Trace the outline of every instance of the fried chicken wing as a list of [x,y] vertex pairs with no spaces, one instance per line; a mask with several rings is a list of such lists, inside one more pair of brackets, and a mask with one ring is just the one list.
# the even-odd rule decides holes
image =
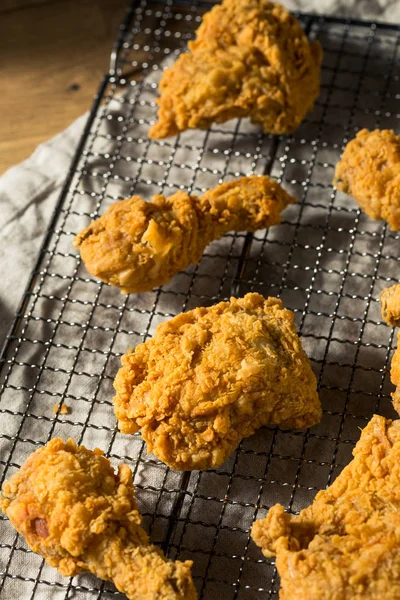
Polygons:
[[13,476],[3,484],[0,506],[18,532],[24,536],[30,548],[44,557],[48,564],[57,568],[63,576],[73,576],[83,572],[90,572],[105,580],[113,581],[118,590],[126,594],[129,600],[195,600],[196,594],[190,571],[192,561],[176,562],[166,559],[162,552],[150,543],[147,535],[140,525],[141,520],[133,494],[132,474],[127,464],[120,464],[117,474],[99,449],[91,451],[71,440],[54,439],[45,446],[33,453]]
[[387,600],[397,600],[400,596],[400,420],[392,421],[375,415],[364,429],[353,452],[354,458],[327,490],[318,493],[312,505],[304,509],[297,516],[286,514],[282,505],[275,505],[269,511],[266,518],[255,522],[252,529],[252,537],[266,557],[276,556],[276,565],[281,578],[280,600],[375,600],[379,598]]
[[122,433],[134,433],[140,429],[149,451],[173,468],[181,470],[204,469],[221,465],[242,439],[252,434],[263,424],[279,425],[284,428],[305,428],[318,422],[321,417],[321,409],[313,371],[295,330],[293,313],[283,308],[282,302],[274,298],[265,299],[260,294],[252,293],[240,299],[232,298],[209,308],[196,308],[158,326],[154,337],[122,357],[122,366],[117,375],[114,385],[117,393],[113,404]]
[[357,133],[356,137],[347,144],[342,157],[336,167],[334,183],[337,189],[353,196],[360,206],[370,218],[386,220],[393,231],[400,231],[400,137],[391,130],[375,130],[370,132],[364,129]]
[[106,282],[119,287],[123,293],[148,291],[167,282],[177,273],[193,263],[198,263],[207,244],[232,230],[254,231],[266,228],[281,221],[280,212],[295,199],[282,189],[278,183],[266,176],[249,176],[223,184],[199,197],[190,195],[182,191],[176,193],[167,199],[162,195],[155,196],[151,202],[146,202],[138,196],[113,204],[105,215],[94,221],[75,238],[74,245],[79,250],[89,272]]
[[[400,325],[400,284],[397,284],[383,290],[380,295],[380,300],[382,312],[382,317],[388,325],[394,327]],[[391,382],[396,386],[396,390],[392,394],[392,399],[393,407],[400,416],[400,332],[398,335],[397,347],[392,359],[390,375],[391,377]]]
[[222,4],[214,7],[204,15],[195,40],[188,44],[189,52],[182,54],[173,66],[165,71],[159,86],[160,93],[158,119],[149,132],[151,138],[165,138],[190,128],[207,128],[214,122],[220,123],[235,118],[250,117],[252,122],[260,124],[265,132],[277,134],[289,133],[296,129],[312,107],[319,94],[322,51],[319,42],[310,43],[297,20],[280,5],[266,0],[223,0]]

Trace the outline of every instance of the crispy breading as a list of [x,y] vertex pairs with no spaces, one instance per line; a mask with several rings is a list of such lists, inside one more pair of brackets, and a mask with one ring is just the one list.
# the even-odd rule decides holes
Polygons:
[[353,196],[360,206],[370,218],[386,220],[393,231],[400,231],[400,137],[391,130],[375,130],[370,132],[364,129],[359,131],[354,139],[347,143],[341,159],[336,166],[334,184],[337,189]]
[[[400,325],[400,284],[396,284],[383,290],[380,295],[380,300],[382,313],[382,317],[388,325],[394,327]],[[393,406],[397,413],[400,415],[400,334],[399,332],[397,342],[397,347],[392,359],[390,375],[391,377],[391,382],[396,386],[396,390],[391,394]]]
[[286,514],[282,505],[275,505],[269,511],[266,518],[255,522],[252,529],[252,538],[261,548],[266,557],[276,556],[276,565],[281,578],[280,600],[364,600],[373,599],[398,600],[400,594],[400,420],[392,421],[375,415],[363,430],[361,437],[353,452],[354,458],[327,490],[318,493],[312,505],[302,510],[298,516]]
[[90,572],[103,579],[110,581],[131,600],[195,600],[196,594],[191,575],[191,561],[176,562],[166,559],[161,550],[150,544],[147,534],[140,525],[141,519],[133,494],[132,474],[127,464],[120,464],[117,474],[99,449],[91,451],[71,440],[53,439],[44,447],[31,454],[19,470],[3,485],[0,506],[18,532],[24,536],[30,548],[44,557],[47,563],[56,568],[63,576],[73,576],[83,572]]
[[117,393],[114,399],[115,411],[122,433],[134,433],[140,429],[149,451],[173,468],[181,470],[204,469],[221,465],[244,437],[251,435],[262,425],[279,425],[284,428],[305,428],[318,422],[321,417],[321,409],[316,387],[316,379],[296,332],[293,313],[283,307],[282,302],[275,298],[264,299],[260,294],[251,293],[240,299],[232,298],[209,308],[201,307],[182,314],[158,326],[153,338],[138,346],[134,352],[124,355],[114,385]]
[[396,284],[384,289],[380,294],[380,299],[383,320],[389,325],[393,327],[400,325],[400,284]]
[[400,416],[400,333],[398,333],[397,340],[397,347],[392,359],[391,366],[390,375],[391,381],[396,387],[395,391],[391,394],[393,407]]
[[207,244],[232,230],[256,231],[281,222],[280,212],[295,199],[282,189],[278,183],[266,176],[249,176],[222,184],[199,197],[180,191],[167,198],[162,195],[154,196],[152,202],[146,202],[137,196],[113,204],[105,215],[94,221],[75,238],[74,245],[79,251],[88,271],[95,276],[120,288],[123,293],[148,291],[167,282],[177,273],[193,263],[198,263]]
[[188,43],[189,52],[181,54],[175,64],[164,72],[159,87],[160,97],[157,102],[159,106],[158,119],[149,132],[151,138],[165,138],[190,128],[207,128],[214,122],[221,123],[233,118],[250,117],[252,122],[261,125],[265,133],[286,134],[296,129],[310,110],[319,94],[322,50],[318,42],[310,43],[296,18],[289,14],[283,6],[266,0],[225,0],[204,15],[195,40]]

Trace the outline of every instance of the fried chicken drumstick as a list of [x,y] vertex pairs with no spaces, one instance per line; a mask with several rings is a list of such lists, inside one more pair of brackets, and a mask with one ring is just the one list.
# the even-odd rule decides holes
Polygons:
[[180,55],[175,64],[164,72],[159,87],[160,93],[158,119],[148,134],[152,138],[165,138],[190,128],[207,128],[214,122],[221,123],[233,118],[250,117],[252,122],[260,124],[266,133],[282,134],[289,133],[297,128],[313,105],[319,94],[322,51],[319,42],[310,43],[297,20],[280,5],[266,0],[223,0],[222,4],[214,7],[204,15],[195,40],[188,43],[189,52]]
[[[383,290],[380,295],[380,300],[382,312],[382,317],[388,325],[394,327],[400,325],[400,284],[397,284]],[[397,347],[392,359],[390,375],[392,384],[396,386],[396,390],[392,394],[392,399],[393,407],[400,416],[400,332],[398,335]]]
[[30,548],[44,557],[47,563],[56,568],[63,576],[74,576],[82,572],[90,572],[103,579],[110,581],[131,600],[196,600],[196,594],[190,571],[192,561],[176,562],[166,559],[162,552],[150,543],[147,535],[140,525],[141,519],[133,494],[132,474],[127,464],[120,464],[117,474],[99,449],[91,451],[71,440],[54,439],[44,447],[34,452],[11,478],[3,484],[0,506],[18,532],[24,536]]
[[104,216],[93,222],[75,238],[74,245],[80,252],[87,269],[90,273],[106,282],[119,287],[123,293],[148,291],[167,282],[177,273],[193,263],[198,263],[206,245],[232,230],[254,231],[266,228],[281,221],[280,212],[295,199],[282,189],[278,183],[266,176],[249,176],[223,184],[199,197],[180,191],[166,199],[163,195],[156,195],[150,203],[137,196],[113,204]]
[[327,490],[318,493],[312,505],[302,510],[298,516],[286,514],[282,505],[275,505],[269,511],[266,518],[255,522],[252,529],[252,537],[266,557],[276,556],[276,565],[281,578],[280,600],[375,600],[379,598],[387,600],[398,600],[400,594],[400,420],[392,421],[375,415],[363,430],[360,439],[353,452],[354,458]]
[[307,428],[321,419],[321,409],[313,371],[295,330],[293,313],[285,309],[280,300],[251,293],[242,298],[220,303],[209,308],[196,308],[158,326],[154,337],[122,357],[122,366],[117,375],[114,385],[117,393],[113,404],[122,433],[134,433],[140,429],[149,450],[174,469],[182,470],[203,469],[221,466],[243,437],[251,435],[263,424],[279,425],[284,428]]
[[375,130],[370,132],[364,129],[359,131],[354,139],[347,143],[341,159],[336,167],[334,183],[337,189],[353,196],[360,206],[370,218],[386,220],[393,231],[400,231],[400,137],[391,130]]

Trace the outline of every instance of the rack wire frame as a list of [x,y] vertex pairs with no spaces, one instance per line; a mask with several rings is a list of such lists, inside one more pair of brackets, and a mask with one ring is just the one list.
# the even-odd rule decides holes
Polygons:
[[[1,446],[1,481],[10,476],[31,452],[55,436],[70,437],[90,447],[100,446],[115,464],[126,461],[133,470],[138,502],[152,540],[161,545],[171,558],[194,560],[193,572],[200,599],[238,599],[277,598],[279,583],[273,560],[265,560],[250,539],[250,525],[277,501],[294,513],[310,503],[317,490],[327,487],[349,460],[360,431],[375,411],[392,418],[388,369],[395,335],[381,320],[377,299],[381,290],[397,280],[399,235],[389,231],[384,223],[369,220],[352,200],[332,188],[333,169],[346,142],[361,128],[383,127],[397,129],[399,88],[399,26],[305,15],[298,16],[310,38],[320,40],[324,49],[321,94],[315,107],[295,133],[286,138],[264,135],[247,121],[235,121],[158,142],[147,139],[147,130],[155,118],[157,85],[163,69],[184,50],[209,2],[132,1],[111,58],[110,71],[101,85],[34,270],[2,353],[0,378]],[[287,432],[267,427],[242,442],[230,459],[216,471],[176,473],[148,454],[139,434],[128,436],[118,433],[112,408],[112,384],[122,352],[151,336],[157,324],[183,311],[250,291],[281,297],[286,307],[294,310],[298,329],[316,374],[324,413],[322,423],[304,432]],[[71,243],[74,235],[113,202],[136,193],[149,198],[155,193],[170,193],[183,188],[196,194],[223,181],[250,173],[269,173],[300,200],[286,210],[283,224],[253,235],[231,234],[208,246],[199,264],[176,276],[170,283],[150,293],[126,296],[88,275]],[[121,596],[112,586],[85,574],[67,581],[31,551],[2,516],[0,554],[1,573],[0,598],[109,598]],[[70,415],[61,414],[62,402],[71,407]]]

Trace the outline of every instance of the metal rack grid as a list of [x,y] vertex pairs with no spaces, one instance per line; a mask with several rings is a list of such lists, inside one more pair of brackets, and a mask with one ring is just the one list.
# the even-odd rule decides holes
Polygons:
[[[388,370],[394,331],[382,324],[377,300],[380,290],[397,279],[399,236],[361,213],[354,201],[332,188],[333,169],[347,140],[360,128],[386,127],[397,129],[399,86],[399,27],[304,15],[298,16],[311,39],[320,39],[324,49],[321,94],[313,111],[291,137],[266,136],[245,120],[214,126],[208,131],[191,131],[159,143],[148,139],[147,130],[155,118],[157,85],[163,68],[176,59],[196,30],[207,3],[139,1],[132,2],[115,51],[109,75],[104,79],[39,258],[3,353],[0,387],[2,479],[11,475],[29,454],[55,436],[71,437],[89,447],[100,446],[115,464],[125,460],[133,470],[139,506],[153,541],[162,545],[171,558],[194,559],[193,573],[200,599],[235,599],[277,598],[279,583],[273,561],[264,559],[249,537],[250,524],[277,501],[294,513],[308,504],[347,464],[360,431],[374,412],[393,417]],[[147,453],[139,434],[127,437],[117,432],[112,406],[112,384],[122,352],[151,336],[158,323],[194,306],[209,305],[235,294],[242,295],[250,290],[281,297],[285,305],[295,312],[298,330],[316,373],[324,412],[322,423],[305,432],[288,432],[266,427],[245,441],[220,469],[182,474],[171,470]],[[270,173],[300,200],[286,210],[283,224],[253,235],[228,235],[208,247],[199,264],[176,276],[170,283],[150,293],[127,296],[89,276],[71,244],[74,235],[113,202],[136,193],[149,199],[155,192],[169,194],[181,188],[197,193],[225,180],[251,173]],[[111,585],[85,575],[67,581],[35,555],[2,517],[0,554],[1,570],[0,598],[104,599],[121,596]],[[53,406],[65,401],[71,414],[53,413]]]

